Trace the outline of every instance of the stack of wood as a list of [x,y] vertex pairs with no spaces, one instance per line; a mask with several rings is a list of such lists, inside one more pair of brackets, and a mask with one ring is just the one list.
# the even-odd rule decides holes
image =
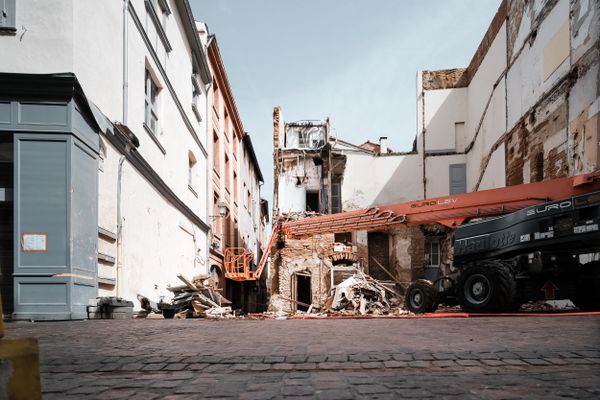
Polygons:
[[225,317],[231,315],[232,311],[230,306],[231,302],[221,295],[208,275],[200,275],[196,276],[190,281],[180,274],[176,276],[185,284],[183,285],[167,288],[175,295],[170,303],[160,303],[158,307],[166,318],[172,317],[181,318],[195,317],[218,318]]

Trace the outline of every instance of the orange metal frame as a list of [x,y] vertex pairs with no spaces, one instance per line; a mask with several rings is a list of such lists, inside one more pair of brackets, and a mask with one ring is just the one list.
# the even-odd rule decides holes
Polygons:
[[252,252],[240,247],[233,247],[224,249],[225,267],[225,277],[237,281],[256,280],[255,272],[251,270],[252,261],[254,256]]
[[390,229],[401,225],[412,226],[437,223],[454,228],[473,218],[498,216],[516,211],[529,206],[600,190],[600,171],[571,177],[480,191],[412,201],[341,213],[321,216],[283,223],[273,229],[269,243],[261,258],[259,266],[252,279],[260,277],[265,267],[271,251],[280,233],[284,235],[299,238],[322,234],[342,233],[362,230],[366,231]]

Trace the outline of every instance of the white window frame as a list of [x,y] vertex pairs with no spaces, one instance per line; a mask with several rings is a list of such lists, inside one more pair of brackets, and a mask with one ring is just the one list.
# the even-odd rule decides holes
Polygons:
[[145,102],[144,113],[145,111],[144,124],[148,130],[157,137],[159,130],[159,108],[158,104],[160,91],[161,89],[150,70],[146,67],[145,72]]
[[[439,240],[438,239],[434,239],[429,241],[428,241],[426,245],[427,247],[427,253],[426,251],[427,259],[427,266],[430,267],[435,267],[439,268],[441,265],[441,245]],[[432,258],[433,253],[437,256],[437,263],[433,263]],[[435,252],[433,251],[435,246],[438,250]]]

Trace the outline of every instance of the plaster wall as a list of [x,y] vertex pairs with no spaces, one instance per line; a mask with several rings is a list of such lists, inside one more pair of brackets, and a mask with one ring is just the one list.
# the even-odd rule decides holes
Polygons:
[[[510,130],[525,113],[569,70],[570,64],[568,53],[568,42],[567,42],[566,56],[546,78],[544,71],[550,67],[544,64],[544,54],[563,51],[557,48],[561,42],[553,42],[557,34],[569,21],[569,1],[559,1],[537,28],[535,40],[526,42],[522,52],[515,60],[507,75],[508,130]],[[532,27],[527,25],[520,27],[529,33]]]
[[379,205],[419,199],[423,198],[422,181],[422,158],[416,154],[403,155],[375,156],[371,154],[358,152],[352,153],[345,153],[347,158],[344,176],[342,183],[342,211],[349,211]]
[[306,211],[306,191],[319,191],[321,187],[321,173],[322,167],[315,165],[310,155],[305,156],[300,153],[295,157],[291,155],[286,155],[283,161],[282,172],[279,176],[279,209],[281,213],[303,212]]
[[[478,190],[483,190],[504,187],[506,179],[505,174],[505,147],[503,143],[496,149],[492,153],[478,188]],[[469,180],[469,172],[467,172],[467,177]]]
[[464,150],[466,138],[459,133],[457,138],[455,123],[465,123],[467,116],[467,88],[454,88],[452,89],[445,89],[425,91],[425,123],[426,131],[425,150],[433,152],[448,152],[446,151]]
[[[495,84],[506,67],[506,24],[503,24],[492,43],[487,52],[479,67],[473,76],[469,85],[467,98],[468,118],[466,126],[467,136],[469,142],[473,140],[477,128],[483,115],[487,103]],[[495,90],[502,95],[500,86]]]
[[503,165],[493,165],[498,168],[493,169],[488,163],[489,161],[490,152],[496,152],[492,149],[506,131],[506,123],[505,80],[502,78],[495,89],[490,89],[488,96],[491,96],[490,102],[485,114],[481,120],[479,131],[467,155],[467,187],[468,191],[480,190],[480,178],[482,174],[485,174],[489,182],[501,182],[504,187],[505,177],[505,169]]
[[123,236],[121,280],[119,296],[129,299],[135,299],[138,292],[156,300],[163,296],[168,299],[172,294],[166,289],[168,285],[180,285],[177,274],[182,274],[189,278],[202,273],[207,273],[207,261],[206,234],[197,226],[185,217],[152,188],[144,178],[126,162],[123,171],[123,192],[122,203],[124,219],[122,231]]
[[[449,165],[454,164],[461,164],[466,163],[466,156],[461,154],[457,155],[439,156],[425,158],[427,179],[426,181],[427,197],[430,198],[434,197],[445,196],[449,194]],[[467,182],[468,180],[468,170],[467,172]]]
[[17,31],[15,35],[0,35],[0,47],[2,51],[2,57],[0,57],[0,70],[4,72],[21,73],[59,73],[73,71],[74,67],[74,37],[73,33],[74,25],[73,0],[59,0],[50,2],[41,0],[19,0],[17,5],[16,20]]

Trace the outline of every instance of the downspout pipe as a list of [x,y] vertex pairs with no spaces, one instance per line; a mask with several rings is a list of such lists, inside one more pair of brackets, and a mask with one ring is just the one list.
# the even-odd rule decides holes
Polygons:
[[206,236],[206,273],[210,275],[210,261],[209,263],[210,256],[211,242],[213,225],[210,218],[210,205],[212,201],[212,194],[210,189],[212,186],[210,175],[212,168],[210,156],[212,147],[211,142],[212,139],[210,135],[211,130],[209,124],[212,119],[209,116],[210,109],[209,100],[213,96],[209,96],[209,92],[212,86],[212,82],[206,85],[205,96],[206,96],[205,107],[206,111],[205,116],[206,125],[205,129],[206,137],[206,145],[209,151],[206,159],[207,163],[206,172],[206,218],[209,225],[209,231]]
[[117,238],[116,242],[117,244],[117,258],[116,262],[117,266],[117,278],[116,293],[117,297],[120,297],[122,293],[121,276],[122,278],[122,230],[123,226],[122,209],[122,186],[123,166],[126,156],[122,155],[119,160],[118,165],[117,190],[117,230],[116,234]]
[[[117,297],[122,296],[122,228],[123,224],[121,199],[122,195],[122,184],[123,166],[126,156],[122,155],[119,160],[118,165],[116,209],[117,207],[117,238],[116,243],[117,247],[116,258],[117,273],[116,292]],[[122,77],[123,81],[122,92],[122,121],[123,125],[127,125],[128,121],[128,22],[129,0],[123,0],[123,37],[122,50],[123,64]]]
[[123,72],[122,103],[122,121],[123,125],[127,125],[128,121],[128,20],[129,4],[129,0],[123,0],[123,50],[123,69],[122,74]]

